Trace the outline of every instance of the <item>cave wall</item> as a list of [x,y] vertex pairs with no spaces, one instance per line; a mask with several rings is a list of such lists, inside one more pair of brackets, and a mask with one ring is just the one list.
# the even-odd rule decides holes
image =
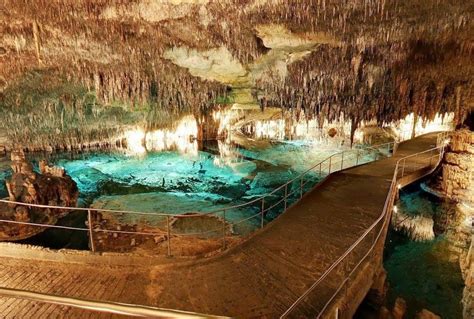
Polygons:
[[[15,143],[37,145],[39,135],[65,143],[72,139],[92,141],[114,135],[128,125],[152,129],[169,124],[183,114],[196,114],[197,119],[226,99],[230,92],[227,84],[192,76],[188,70],[163,57],[164,53],[175,46],[203,51],[224,47],[246,68],[266,55],[274,44],[291,60],[295,55],[284,46],[289,44],[282,29],[316,44],[300,60],[290,65],[284,75],[270,72],[253,84],[253,92],[266,101],[265,105],[281,107],[297,120],[305,113],[306,118],[337,119],[342,112],[357,127],[361,121],[375,119],[380,123],[398,120],[413,112],[420,121],[431,119],[438,113],[454,112],[456,122],[460,124],[474,105],[472,89],[474,44],[471,3],[459,0],[416,0],[402,3],[394,0],[375,1],[369,0],[298,0],[294,1],[274,0],[166,1],[137,0],[129,1],[83,0],[67,0],[60,3],[44,0],[4,0],[0,4],[0,111],[5,119],[0,125],[0,133]],[[276,33],[273,43],[261,37],[262,25]],[[104,124],[105,129],[97,129],[97,123]]]

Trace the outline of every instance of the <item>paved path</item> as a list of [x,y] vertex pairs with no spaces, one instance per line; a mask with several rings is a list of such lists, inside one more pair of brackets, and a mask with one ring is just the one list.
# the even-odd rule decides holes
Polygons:
[[[41,262],[0,258],[0,285],[4,286],[85,298],[134,303],[213,314],[242,317],[262,317],[275,318],[284,312],[381,214],[397,159],[433,147],[436,142],[436,134],[429,134],[401,144],[395,157],[333,174],[317,189],[250,240],[217,257],[192,263],[170,264],[151,267],[117,268],[97,267],[51,262]],[[0,313],[2,318],[97,318],[97,315],[63,307],[43,305],[38,303],[0,298]],[[321,305],[308,305],[308,311],[317,311]],[[321,289],[321,302],[324,298],[325,290]]]

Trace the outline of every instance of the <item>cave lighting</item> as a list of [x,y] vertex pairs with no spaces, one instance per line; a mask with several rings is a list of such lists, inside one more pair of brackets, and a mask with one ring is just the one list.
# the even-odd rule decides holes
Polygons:
[[127,131],[124,135],[127,141],[127,149],[130,154],[135,155],[142,155],[149,151],[159,151],[176,150],[181,153],[196,156],[198,153],[198,146],[195,138],[197,135],[198,129],[196,119],[192,116],[184,116],[178,123],[175,129],[163,129],[146,132],[142,129],[138,129]]
[[134,155],[141,155],[146,153],[146,150],[144,146],[145,133],[144,130],[140,129],[136,129],[134,130],[130,130],[124,133],[124,138],[126,139],[128,152]]
[[[446,131],[451,131],[454,127],[454,113],[448,113],[444,115],[437,113],[432,121],[425,121],[421,118],[418,118],[415,127],[415,136],[433,132]],[[403,119],[399,121],[399,123],[395,125],[391,124],[388,126],[392,126],[399,140],[402,141],[407,140],[412,138],[414,124],[415,118],[413,111]]]

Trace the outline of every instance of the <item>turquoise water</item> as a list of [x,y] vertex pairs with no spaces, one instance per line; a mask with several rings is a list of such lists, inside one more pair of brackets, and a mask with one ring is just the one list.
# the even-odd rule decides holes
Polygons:
[[[79,206],[150,213],[180,214],[211,211],[226,208],[226,221],[236,224],[244,219],[246,222],[234,226],[233,232],[237,235],[245,235],[260,227],[261,219],[257,216],[261,210],[261,201],[243,207],[227,209],[231,206],[244,204],[269,193],[333,154],[349,148],[328,142],[296,141],[268,141],[257,141],[247,148],[227,144],[215,143],[205,145],[199,152],[184,154],[174,151],[150,152],[139,155],[128,154],[124,152],[102,152],[50,154],[36,154],[29,156],[36,170],[40,159],[46,159],[52,164],[63,167],[77,184],[80,192]],[[48,230],[25,243],[45,245],[52,248],[73,247],[87,250],[87,242],[83,239],[63,240],[66,234],[59,234],[54,230]],[[265,214],[264,223],[268,223],[279,215],[284,209],[284,202],[279,200],[284,196],[284,188],[278,192],[265,198],[265,208],[273,207]],[[83,227],[85,222],[85,216],[78,213],[66,217],[60,221],[60,225]],[[288,187],[289,206],[300,197],[300,181],[298,180]],[[115,216],[123,223],[132,225],[142,221],[142,215],[120,214]],[[305,176],[305,193],[320,180],[319,170]],[[0,180],[4,180],[11,174],[8,160],[3,158],[0,162]],[[159,219],[150,215],[143,220],[150,225],[159,224]],[[365,154],[358,163],[362,163],[373,159],[373,155]],[[3,181],[0,196],[7,196]],[[86,243],[78,246],[71,246],[71,241]],[[66,245],[58,245],[58,242],[66,242]],[[322,178],[326,175],[323,169]]]
[[[399,233],[392,231],[389,235],[386,249],[385,262],[385,268],[388,273],[388,280],[389,284],[388,305],[390,310],[393,306],[396,297],[401,297],[407,301],[408,311],[406,318],[413,318],[417,312],[425,308],[439,315],[443,318],[454,319],[461,318],[462,311],[461,300],[462,296],[463,282],[457,254],[451,248],[451,244],[442,233],[438,231],[438,235],[435,240],[424,242],[416,242]],[[425,192],[417,184],[402,191],[398,206],[400,211],[409,214],[421,214],[436,218],[442,214],[450,213],[455,204],[439,199]]]
[[[246,149],[234,147],[208,147],[194,155],[180,153],[175,151],[153,152],[138,156],[115,152],[102,153],[98,152],[75,154],[35,155],[30,158],[35,166],[39,160],[46,157],[50,163],[64,167],[69,175],[77,182],[80,192],[81,206],[88,206],[99,200],[116,201],[140,194],[161,194],[162,200],[175,201],[174,205],[167,205],[167,211],[159,211],[166,213],[184,213],[193,208],[195,201],[208,202],[210,210],[213,205],[226,205],[246,202],[271,191],[312,166],[316,163],[341,150],[339,147],[318,146],[308,141],[293,141],[291,142],[273,142],[259,149]],[[3,181],[11,174],[7,159],[0,163],[0,196],[7,196]],[[135,211],[146,211],[151,208],[145,205],[132,208]],[[317,179],[314,174],[308,176],[312,181],[307,188],[316,183]]]

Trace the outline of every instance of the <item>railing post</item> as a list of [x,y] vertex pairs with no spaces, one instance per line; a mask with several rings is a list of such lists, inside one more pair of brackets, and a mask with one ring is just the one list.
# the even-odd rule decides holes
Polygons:
[[356,166],[357,166],[359,162],[359,158],[360,154],[359,155],[360,150],[358,149],[357,149],[356,162]]
[[319,178],[323,177],[322,176],[322,163],[319,163]]
[[343,170],[344,156],[344,152],[343,150],[341,157],[341,170]]
[[285,188],[284,203],[284,211],[285,213],[287,209],[287,205],[288,189],[288,184],[289,183],[285,184]]
[[304,175],[301,176],[300,185],[300,200],[303,196],[303,192],[304,182]]
[[330,156],[329,161],[329,174],[331,174],[331,168],[332,160],[332,156]]
[[168,257],[171,257],[171,237],[170,220],[170,216],[167,216],[167,238],[168,236],[167,244],[167,248],[168,252],[167,253]]
[[406,157],[403,161],[402,171],[401,178],[405,177],[404,176],[406,161]]
[[223,239],[223,248],[225,251],[226,247],[226,210],[223,210],[223,235],[222,233]]
[[264,219],[265,203],[265,197],[262,198],[261,213],[261,228],[265,227],[264,226]]
[[93,236],[92,218],[91,211],[89,208],[88,213],[88,217],[89,235],[90,247],[92,251],[92,252],[96,252],[95,247]]

